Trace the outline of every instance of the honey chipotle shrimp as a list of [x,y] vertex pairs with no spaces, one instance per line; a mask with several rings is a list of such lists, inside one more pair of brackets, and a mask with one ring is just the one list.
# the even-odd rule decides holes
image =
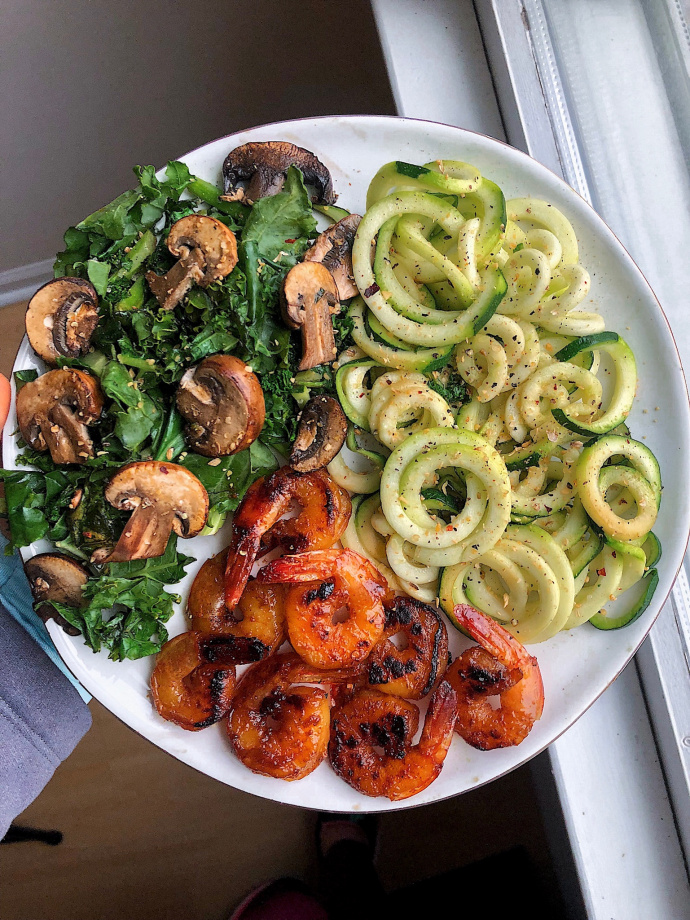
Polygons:
[[[228,553],[225,576],[225,604],[230,610],[235,607],[243,591],[258,555],[279,546],[288,553],[299,553],[331,547],[343,535],[351,514],[351,503],[348,493],[342,488],[323,470],[306,473],[299,473],[286,466],[268,477],[257,480],[248,490],[234,516],[231,542]],[[299,510],[295,517],[280,520],[296,506]]]
[[228,711],[236,680],[235,664],[252,660],[245,657],[238,660],[237,651],[221,637],[208,637],[196,632],[186,632],[166,642],[157,657],[150,684],[154,706],[162,717],[187,730],[196,731],[218,722]]
[[[520,744],[528,735],[534,724],[542,715],[544,703],[544,691],[542,678],[538,663],[510,633],[494,620],[469,605],[464,604],[455,606],[454,618],[480,644],[465,651],[451,664],[446,676],[458,696],[456,730],[467,743],[480,750],[491,750]],[[492,706],[489,699],[498,695],[500,703],[498,709]]]
[[291,781],[301,779],[316,769],[326,756],[330,727],[331,693],[330,686],[308,686],[304,685],[351,679],[352,675],[345,672],[319,673],[300,660],[294,653],[274,655],[248,668],[239,681],[227,723],[228,736],[238,760],[255,773]]
[[406,799],[426,789],[439,776],[452,740],[456,715],[456,693],[444,679],[432,695],[419,742],[413,746],[412,740],[419,726],[419,710],[412,702],[373,690],[361,690],[333,713],[329,746],[329,758],[334,771],[354,789],[368,796],[384,796],[394,801]]
[[[392,695],[414,700],[427,696],[448,667],[448,637],[445,625],[437,610],[430,606],[412,598],[400,596],[385,605],[385,630],[382,638],[373,649],[366,663],[367,684]],[[392,639],[399,634],[404,635],[405,647],[398,648]]]
[[[383,634],[385,619],[383,601],[390,593],[384,578],[370,562],[354,551],[330,549],[283,557],[268,564],[257,574],[257,581],[264,583],[283,582],[295,585],[288,592],[285,605],[287,628],[290,641],[300,656],[313,667],[323,669],[351,667],[366,659]],[[346,614],[345,619],[340,615],[343,610]]]
[[206,635],[216,635],[226,637],[229,646],[234,644],[238,654],[250,656],[253,661],[272,654],[285,640],[285,613],[284,609],[286,589],[281,585],[260,584],[256,580],[250,579],[234,610],[228,610],[225,601],[224,581],[228,550],[225,549],[205,562],[194,579],[189,595],[187,608],[193,630]]

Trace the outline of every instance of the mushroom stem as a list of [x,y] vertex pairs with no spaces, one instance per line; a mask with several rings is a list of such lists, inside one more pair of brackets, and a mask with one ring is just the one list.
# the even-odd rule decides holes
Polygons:
[[[65,431],[60,427],[56,417],[60,407],[56,407],[49,415],[41,426],[43,437],[53,460],[57,464],[74,464],[83,463],[91,453],[91,439],[85,438],[80,445],[72,441]],[[68,414],[63,412],[61,415],[65,418]],[[83,452],[84,456],[80,456]]]
[[194,283],[206,287],[230,274],[237,263],[237,247],[235,235],[227,226],[217,219],[198,214],[191,214],[175,222],[170,229],[167,242],[168,250],[180,260],[162,277],[153,272],[146,272],[146,278],[151,290],[163,309],[170,310],[180,303]]
[[185,296],[195,282],[199,283],[204,276],[205,262],[203,255],[198,249],[187,250],[177,263],[164,275],[160,276],[151,271],[146,273],[146,279],[152,292],[163,309],[168,310],[173,309]]
[[142,502],[134,510],[116,545],[110,554],[102,560],[103,563],[120,562],[157,557],[164,553],[173,528],[174,512],[161,513],[154,505]]
[[331,314],[331,309],[325,298],[313,308],[312,317],[313,327],[303,323],[301,330],[301,335],[303,354],[297,370],[306,370],[334,360],[336,355],[336,349]]
[[298,370],[305,370],[323,364],[330,363],[335,359],[336,351],[332,320],[332,314],[339,311],[338,290],[333,276],[321,263],[311,261],[296,264],[287,274],[283,284],[281,302],[284,321],[292,328],[301,328],[303,354]]
[[73,358],[85,353],[88,349],[90,340],[98,321],[98,309],[96,298],[86,291],[77,291],[68,296],[56,312],[54,317],[53,334],[53,340],[56,349],[59,353]]

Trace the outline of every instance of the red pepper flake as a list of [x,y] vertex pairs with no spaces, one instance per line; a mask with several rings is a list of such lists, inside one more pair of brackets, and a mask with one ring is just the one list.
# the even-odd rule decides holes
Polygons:
[[602,577],[606,576],[606,568],[596,569],[598,576]]
[[160,467],[160,472],[163,474],[167,475],[169,471],[168,472],[167,467],[163,466]]
[[373,283],[364,291],[365,297],[369,297],[376,293],[380,291],[380,287],[377,283]]
[[296,239],[286,239],[284,243],[291,244],[296,242]]

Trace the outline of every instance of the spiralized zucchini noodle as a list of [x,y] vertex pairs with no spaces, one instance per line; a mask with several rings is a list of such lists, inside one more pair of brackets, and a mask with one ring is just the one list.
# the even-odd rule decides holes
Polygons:
[[[399,162],[385,164],[372,180],[353,249],[354,276],[361,296],[349,306],[356,346],[338,356],[336,380],[338,396],[351,425],[346,446],[328,468],[335,479],[355,495],[353,515],[342,542],[374,562],[394,587],[428,603],[439,603],[453,623],[456,604],[471,604],[502,623],[522,642],[537,643],[589,621],[602,630],[626,625],[644,613],[658,581],[659,542],[653,533],[662,492],[659,465],[648,446],[631,438],[626,422],[636,393],[637,373],[633,352],[617,332],[606,331],[603,316],[590,310],[590,275],[579,261],[577,236],[568,218],[549,202],[529,197],[505,200],[502,190],[471,164],[437,160],[421,166]],[[628,590],[630,600],[606,609]]]

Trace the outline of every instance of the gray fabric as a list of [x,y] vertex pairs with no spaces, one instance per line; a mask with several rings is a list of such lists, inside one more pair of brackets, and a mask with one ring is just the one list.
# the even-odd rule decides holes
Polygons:
[[37,644],[0,604],[0,838],[4,835],[11,822],[34,800],[54,773],[56,768],[72,751],[91,725],[91,714],[77,691]]
[[24,628],[35,641],[41,646],[48,656],[75,686],[85,702],[89,702],[91,697],[68,670],[58,653],[42,621],[33,610],[31,593],[19,552],[15,551],[11,556],[6,555],[6,539],[0,534],[0,601],[6,609]]

